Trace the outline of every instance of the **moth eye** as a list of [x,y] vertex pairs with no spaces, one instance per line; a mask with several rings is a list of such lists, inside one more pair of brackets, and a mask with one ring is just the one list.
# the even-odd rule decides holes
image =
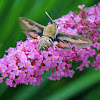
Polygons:
[[52,42],[52,39],[50,37],[49,42],[53,43]]
[[51,42],[51,40],[48,41]]

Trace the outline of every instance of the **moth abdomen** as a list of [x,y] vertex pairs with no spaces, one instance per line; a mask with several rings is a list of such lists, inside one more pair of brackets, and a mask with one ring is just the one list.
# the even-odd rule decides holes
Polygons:
[[38,51],[46,50],[52,45],[53,41],[51,38],[44,36],[42,36],[38,44]]

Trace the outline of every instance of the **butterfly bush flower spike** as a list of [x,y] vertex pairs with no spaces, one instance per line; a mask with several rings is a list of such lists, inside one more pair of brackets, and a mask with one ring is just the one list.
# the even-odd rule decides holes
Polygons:
[[[56,22],[58,25],[59,23],[58,29],[59,31],[64,32],[67,34],[77,35],[81,35],[89,39],[94,42],[92,46],[82,49],[78,49],[73,46],[75,45],[72,45],[72,49],[70,50],[61,50],[55,47],[54,48],[50,47],[49,47],[47,51],[43,51],[37,52],[38,44],[39,41],[37,40],[32,40],[28,38],[27,39],[27,40],[23,42],[21,41],[17,42],[16,48],[11,48],[11,47],[6,51],[8,54],[9,55],[4,55],[4,57],[0,59],[0,82],[1,84],[5,78],[6,80],[6,85],[10,86],[11,87],[15,87],[19,84],[24,84],[28,85],[29,84],[35,86],[39,86],[40,84],[43,80],[42,75],[43,75],[45,71],[50,71],[50,69],[52,70],[50,75],[47,78],[51,80],[59,80],[63,77],[68,77],[72,78],[75,73],[75,70],[73,70],[73,67],[80,71],[83,71],[85,67],[88,68],[90,64],[94,67],[95,67],[95,71],[96,70],[100,69],[100,51],[99,53],[100,47],[100,43],[98,43],[98,41],[100,38],[100,3],[97,4],[99,5],[95,5],[91,7],[86,7],[85,9],[85,5],[80,5],[77,7],[81,10],[80,13],[75,13],[71,11],[69,12],[70,13],[61,17],[53,21]],[[78,66],[72,66],[72,62],[80,62],[80,65]],[[91,63],[89,59],[90,57],[93,58],[93,62]],[[59,24],[61,23],[72,23],[70,24]]]

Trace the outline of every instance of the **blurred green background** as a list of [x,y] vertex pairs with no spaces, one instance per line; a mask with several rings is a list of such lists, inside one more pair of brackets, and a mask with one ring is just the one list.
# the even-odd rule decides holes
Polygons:
[[[44,25],[48,25],[47,24],[50,20],[46,15],[44,12],[47,11],[53,19],[57,19],[66,14],[71,10],[74,12],[77,11],[79,12],[80,10],[76,7],[79,5],[85,4],[87,7],[91,6],[95,4],[98,4],[99,0],[0,0],[0,58],[2,58],[5,53],[5,49],[6,50],[10,47],[14,47],[16,46],[16,42],[21,40],[25,41],[26,37],[19,26],[18,19],[20,17],[25,17],[40,23]],[[77,71],[73,78],[62,78],[61,80],[57,81],[51,81],[46,78],[50,73],[51,72],[46,72],[45,75],[43,75],[44,80],[39,87],[37,86],[33,86],[29,85],[27,86],[22,84],[17,86],[16,88],[12,88],[8,86],[5,85],[5,82],[1,83],[0,86],[0,100],[100,100],[100,70],[96,71],[91,66],[88,68],[81,72]],[[77,66],[76,63],[73,63],[73,67]]]

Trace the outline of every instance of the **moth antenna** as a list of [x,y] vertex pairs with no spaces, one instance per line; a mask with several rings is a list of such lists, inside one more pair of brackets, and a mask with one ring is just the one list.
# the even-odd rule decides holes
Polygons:
[[71,23],[61,23],[57,25],[64,24],[73,24]]
[[45,11],[46,14],[50,19],[54,24],[53,20],[47,12]]
[[73,24],[71,23],[60,23],[63,24]]

